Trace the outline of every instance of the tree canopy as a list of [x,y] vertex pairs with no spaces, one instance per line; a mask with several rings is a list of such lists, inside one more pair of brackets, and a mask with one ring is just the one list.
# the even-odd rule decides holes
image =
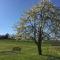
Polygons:
[[28,36],[29,35],[33,37],[34,33],[33,33],[35,29],[36,31],[36,36],[38,33],[38,28],[41,26],[44,33],[43,35],[46,35],[46,37],[52,37],[53,34],[54,36],[53,37],[58,35],[58,34],[60,30],[60,8],[59,8],[55,6],[50,2],[46,1],[41,2],[40,4],[38,4],[35,6],[25,14],[23,15],[25,16],[21,17],[20,22],[18,26],[17,30],[19,34],[22,34],[26,36],[27,35]]

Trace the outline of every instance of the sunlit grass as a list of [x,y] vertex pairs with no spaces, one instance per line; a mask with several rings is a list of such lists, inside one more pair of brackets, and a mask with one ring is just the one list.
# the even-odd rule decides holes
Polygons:
[[[38,50],[37,50],[37,46],[34,44],[34,42],[28,42],[28,41],[25,42],[25,41],[16,42],[16,41],[8,41],[7,39],[6,41],[2,41],[0,40],[0,60],[60,60],[60,46],[53,46],[51,44],[45,44],[45,45],[42,45],[42,53],[43,53],[41,56],[38,55]],[[8,54],[1,53],[2,51],[11,51],[13,47],[18,46],[21,48],[21,52],[20,53],[13,54],[13,53],[8,53]],[[7,53],[7,52],[6,53]]]

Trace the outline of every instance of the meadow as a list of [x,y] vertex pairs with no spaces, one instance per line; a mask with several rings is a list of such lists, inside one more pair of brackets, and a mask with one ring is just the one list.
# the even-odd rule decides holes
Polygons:
[[[34,42],[30,41],[21,41],[7,40],[0,40],[0,60],[60,60],[60,45],[56,45],[59,44],[59,42],[53,43],[51,45],[50,41],[46,42],[45,41],[42,45],[42,55],[40,56],[39,57],[37,47]],[[18,47],[17,46],[21,48],[21,51],[16,53],[12,52],[8,52],[8,51],[12,51],[13,46],[14,47]],[[57,43],[58,44],[56,44],[56,43]],[[54,44],[54,45],[53,46],[53,44]]]

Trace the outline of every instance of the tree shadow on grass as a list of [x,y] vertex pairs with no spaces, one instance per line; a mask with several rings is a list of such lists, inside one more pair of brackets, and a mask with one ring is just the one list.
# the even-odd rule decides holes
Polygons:
[[20,53],[20,51],[0,51],[0,55],[10,55],[11,53],[11,55]]
[[12,50],[2,51],[0,51],[0,55],[7,55],[12,54],[16,54],[21,52],[21,48],[19,47],[13,47]]
[[42,55],[47,57],[47,60],[60,60],[60,57],[51,55]]

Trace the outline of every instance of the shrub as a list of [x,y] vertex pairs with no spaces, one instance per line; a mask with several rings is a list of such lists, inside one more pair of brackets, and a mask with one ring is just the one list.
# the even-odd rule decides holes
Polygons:
[[12,51],[21,51],[21,48],[19,47],[13,47]]

